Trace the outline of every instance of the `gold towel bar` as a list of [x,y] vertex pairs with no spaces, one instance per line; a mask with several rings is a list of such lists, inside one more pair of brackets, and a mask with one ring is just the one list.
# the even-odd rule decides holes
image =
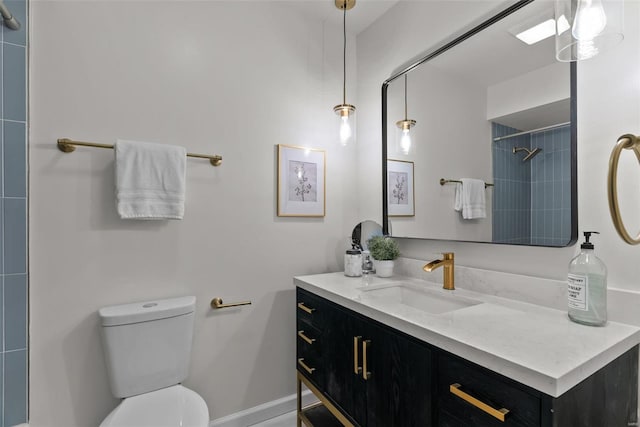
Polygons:
[[[57,145],[60,151],[67,153],[73,152],[77,148],[74,146],[83,146],[99,148],[113,149],[115,145],[109,144],[105,144],[89,142],[76,141],[66,138],[61,138],[57,140]],[[211,164],[214,166],[219,166],[222,162],[222,157],[218,155],[207,155],[191,153],[187,153],[187,157],[200,158],[209,159]]]
[[229,303],[225,304],[221,298],[217,297],[212,299],[210,304],[212,308],[217,309],[232,307],[247,305],[251,305],[253,303],[250,301],[245,301],[234,303]]
[[[462,183],[462,181],[461,180],[457,180],[447,179],[441,178],[440,181],[439,180],[441,186],[444,185],[448,183]],[[485,183],[485,188],[494,186],[494,184],[490,183]]]
[[637,136],[630,134],[626,134],[619,137],[612,151],[610,158],[607,184],[608,192],[608,198],[611,216],[615,227],[618,233],[624,241],[632,245],[640,244],[640,233],[635,239],[629,235],[624,225],[620,212],[618,203],[617,184],[617,172],[620,155],[623,149],[632,149],[640,163],[640,140]]

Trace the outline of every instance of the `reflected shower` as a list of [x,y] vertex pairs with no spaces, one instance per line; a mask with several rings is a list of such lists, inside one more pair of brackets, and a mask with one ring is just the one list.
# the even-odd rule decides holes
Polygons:
[[12,30],[20,30],[20,24],[1,0],[0,1],[0,14],[4,22],[6,27]]
[[531,159],[536,156],[536,155],[542,151],[543,150],[539,148],[535,148],[532,150],[527,149],[529,148],[523,147],[513,147],[512,149],[512,153],[515,154],[520,151],[524,151],[528,154],[522,159],[523,163]]

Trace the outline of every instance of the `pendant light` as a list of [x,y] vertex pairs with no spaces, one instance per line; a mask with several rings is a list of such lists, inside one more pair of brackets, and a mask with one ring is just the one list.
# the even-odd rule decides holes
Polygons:
[[405,111],[404,120],[397,121],[395,125],[399,128],[398,143],[398,147],[404,155],[408,155],[411,149],[412,143],[411,136],[410,132],[412,127],[415,126],[416,122],[415,120],[409,119],[407,117],[407,73],[404,76],[404,113]]
[[355,6],[356,0],[335,0],[335,4],[337,8],[343,11],[343,103],[334,107],[334,111],[340,118],[340,130],[339,128],[340,141],[342,145],[346,145],[354,139],[355,119],[355,106],[346,103],[346,12]]
[[622,0],[556,0],[555,8],[556,42],[556,57],[559,61],[566,62],[588,59],[610,48],[620,42],[623,38],[624,4]]

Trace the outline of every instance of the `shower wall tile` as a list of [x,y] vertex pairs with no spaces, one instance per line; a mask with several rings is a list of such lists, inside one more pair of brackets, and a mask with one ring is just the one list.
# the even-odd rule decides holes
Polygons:
[[[530,187],[531,173],[526,163],[521,162],[525,153],[513,153],[513,147],[520,147],[531,148],[528,135],[523,135],[492,142],[492,152],[494,179],[493,224],[493,242],[526,244],[530,242],[530,219],[529,212],[531,204],[531,191]],[[493,138],[506,136],[521,131],[496,123],[492,123]]]
[[26,273],[26,250],[27,236],[26,213],[26,200],[23,198],[5,198],[3,207],[4,215],[4,274]]
[[[4,365],[4,352],[0,352],[0,404],[4,404]],[[4,421],[4,410],[0,411],[0,427],[4,427],[5,426]]]
[[26,197],[26,139],[25,137],[26,127],[25,123],[13,122],[5,122],[3,132],[3,146],[4,156],[3,167],[4,197]]
[[[5,236],[4,229],[4,198],[0,197],[0,275],[4,274],[4,234]],[[0,305],[0,319],[2,316],[2,305]],[[1,365],[0,368],[1,370]]]
[[531,147],[542,147],[542,153],[536,157],[536,161],[532,161],[531,172],[531,182],[533,193],[531,211],[533,217],[532,222],[532,241],[544,245],[558,245],[565,244],[569,241],[571,232],[570,221],[570,210],[571,206],[570,191],[570,130],[568,126],[531,135]]
[[10,30],[5,26],[1,25],[0,54],[0,242],[0,427],[7,427],[27,422],[28,404],[28,319],[27,226],[28,187],[27,181],[27,83],[28,0],[5,0],[5,4],[22,25],[19,31]]
[[5,389],[3,422],[5,427],[13,426],[25,422],[27,418],[27,350],[20,350],[18,351],[5,352],[4,357],[4,391]]
[[11,30],[3,25],[2,28],[3,42],[15,44],[22,46],[26,46],[26,35],[28,31],[27,8],[27,0],[4,0],[4,3],[20,24],[20,30]]
[[[0,316],[0,355],[4,354],[4,310],[2,310],[2,316]],[[0,308],[4,307],[4,275],[0,275]],[[0,377],[2,373],[2,365],[0,362]],[[2,399],[0,397],[0,404],[2,403]],[[2,424],[0,416],[0,427]],[[0,379],[0,385],[3,383]]]
[[26,47],[3,43],[3,71],[2,76],[3,84],[3,118],[6,120],[20,121],[22,122],[26,121]]
[[5,275],[4,280],[4,324],[8,326],[4,339],[4,350],[7,351],[23,349],[27,348],[27,285],[26,274],[20,274],[16,275]]

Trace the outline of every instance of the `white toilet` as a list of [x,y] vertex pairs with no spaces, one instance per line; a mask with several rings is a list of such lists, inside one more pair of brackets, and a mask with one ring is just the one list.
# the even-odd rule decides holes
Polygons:
[[105,419],[99,427],[208,427],[209,415],[205,401],[197,393],[179,384],[187,377],[189,365],[193,331],[195,304],[195,296],[184,297],[107,307],[98,310],[102,325],[104,353],[112,391],[115,396],[124,399]]

